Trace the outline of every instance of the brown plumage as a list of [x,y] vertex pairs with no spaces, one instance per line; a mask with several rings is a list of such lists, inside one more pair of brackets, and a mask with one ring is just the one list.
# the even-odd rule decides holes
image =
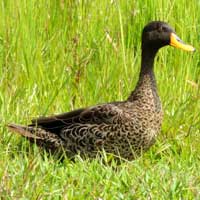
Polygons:
[[120,156],[127,159],[133,159],[144,151],[146,151],[154,142],[160,130],[163,115],[161,103],[157,91],[155,78],[153,68],[154,59],[157,52],[163,46],[169,45],[189,51],[193,51],[195,50],[192,46],[184,44],[176,35],[172,28],[170,28],[168,24],[158,21],[154,21],[145,26],[142,35],[142,54],[141,71],[139,76],[139,80],[135,89],[128,98],[127,100],[120,102],[115,102],[103,104],[87,108],[77,110],[59,115],[32,120],[32,124],[27,126],[23,126],[12,124],[8,125],[9,129],[22,135],[31,141],[51,151],[64,151],[69,157],[79,154],[83,156],[94,157],[98,151],[103,149],[107,152]]

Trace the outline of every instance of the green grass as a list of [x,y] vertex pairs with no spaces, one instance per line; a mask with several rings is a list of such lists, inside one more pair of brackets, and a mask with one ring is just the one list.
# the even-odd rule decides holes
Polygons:
[[[200,58],[199,53],[200,3],[195,0],[189,2],[185,0],[168,1],[162,0],[146,0],[142,1],[132,0],[124,1],[98,0],[39,0],[18,0],[14,2],[10,0],[1,0],[0,5],[0,145],[0,199],[162,199],[200,199],[200,105]],[[62,163],[58,162],[55,158],[46,156],[45,152],[40,154],[38,147],[30,146],[26,140],[19,136],[11,133],[6,128],[6,124],[12,122],[24,124],[29,123],[30,119],[38,116],[64,112],[77,108],[111,101],[125,99],[133,89],[137,81],[140,67],[141,43],[141,33],[143,26],[151,20],[163,20],[168,22],[175,28],[178,35],[186,42],[193,45],[197,48],[197,52],[193,54],[169,47],[162,49],[157,57],[155,69],[160,97],[163,103],[165,114],[162,130],[156,144],[140,158],[131,162],[123,161],[118,166],[112,158],[109,165],[100,159],[88,160],[81,160],[78,156],[75,163],[67,159]]]

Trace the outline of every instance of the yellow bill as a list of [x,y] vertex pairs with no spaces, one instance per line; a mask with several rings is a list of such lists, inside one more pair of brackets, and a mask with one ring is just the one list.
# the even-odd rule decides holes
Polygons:
[[195,48],[193,46],[185,44],[175,33],[171,33],[170,38],[170,45],[174,47],[182,49],[186,51],[193,51],[191,52],[195,51]]

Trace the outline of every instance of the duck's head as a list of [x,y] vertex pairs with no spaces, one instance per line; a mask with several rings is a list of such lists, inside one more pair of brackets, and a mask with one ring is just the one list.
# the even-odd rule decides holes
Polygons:
[[195,51],[195,48],[190,45],[185,44],[176,34],[175,32],[167,23],[159,21],[155,21],[151,22],[144,27],[142,35],[142,49],[146,49],[145,48],[149,50],[156,51],[160,48],[165,46],[168,45],[185,50],[186,51]]

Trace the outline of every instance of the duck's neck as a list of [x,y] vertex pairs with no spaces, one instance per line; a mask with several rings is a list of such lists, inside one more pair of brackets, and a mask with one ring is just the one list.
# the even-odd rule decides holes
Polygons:
[[140,75],[140,79],[143,78],[143,75],[148,74],[149,74],[153,73],[154,59],[157,52],[157,50],[147,49],[146,48],[142,50],[141,68]]
[[160,100],[158,95],[157,92],[157,88],[156,83],[153,66],[154,66],[154,59],[157,52],[157,50],[151,49],[144,49],[143,48],[142,53],[141,69],[138,82],[135,89],[131,94],[128,99],[129,101],[133,101],[143,99],[142,103],[143,102],[147,101],[148,102],[152,101],[157,111],[159,111],[161,108]]

